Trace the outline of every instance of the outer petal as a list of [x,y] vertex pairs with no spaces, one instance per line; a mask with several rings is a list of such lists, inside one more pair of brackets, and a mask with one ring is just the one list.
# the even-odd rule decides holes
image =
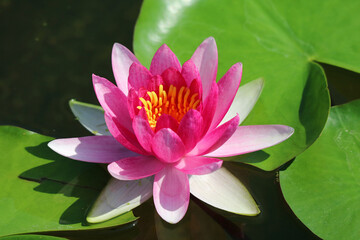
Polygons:
[[85,103],[76,101],[77,100],[72,99],[69,103],[70,107],[72,111],[75,116],[83,126],[93,134],[98,135],[111,135],[106,125],[104,117],[104,110],[99,106]]
[[207,156],[222,157],[233,156],[247,153],[252,152],[266,148],[277,144],[287,139],[294,133],[294,129],[290,127],[283,125],[255,125],[251,126],[238,126],[234,134],[223,145],[212,152],[208,153]]
[[97,223],[105,221],[115,217],[131,210],[138,206],[147,200],[152,196],[153,182],[153,177],[149,177],[138,180],[130,181],[121,181],[115,178],[111,178],[106,186],[100,194],[87,216],[86,220],[90,223]]
[[199,71],[202,82],[203,92],[203,98],[207,97],[210,91],[212,83],[216,80],[217,69],[218,63],[218,56],[216,43],[214,37],[209,37],[201,43],[201,44],[196,50],[191,58],[195,65]]
[[148,120],[140,116],[135,116],[133,120],[133,128],[136,136],[140,144],[147,152],[151,152],[151,146],[154,133],[150,127]]
[[193,80],[196,79],[200,79],[200,74],[196,66],[192,60],[190,59],[183,64],[181,73],[184,78],[186,82],[187,86],[190,86]]
[[128,79],[129,87],[130,89],[130,86],[136,90],[140,89],[141,87],[145,88],[147,87],[149,82],[152,77],[151,73],[143,66],[140,64],[134,62],[130,67],[129,71],[129,75]]
[[219,159],[213,158],[209,158],[200,156],[197,156],[193,157],[186,157],[180,160],[174,167],[187,174],[198,175],[208,174],[215,171],[221,167],[223,161]]
[[240,123],[242,123],[246,118],[253,108],[259,97],[263,88],[264,83],[263,79],[258,79],[250,82],[240,87],[235,97],[233,102],[225,116],[222,120],[220,124],[224,123],[229,120],[234,116],[238,113],[240,118]]
[[96,94],[99,101],[106,113],[107,113],[112,117],[116,118],[123,127],[132,130],[132,124],[131,120],[127,106],[127,97],[113,84],[104,78],[99,77],[93,74],[93,83]]
[[155,175],[154,183],[153,188],[153,193],[154,203],[157,211],[160,216],[166,221],[170,223],[174,224],[180,221],[184,216],[187,210],[189,203],[190,192],[189,187],[189,182],[188,178],[186,174],[172,167],[165,167],[162,171]]
[[158,49],[153,58],[151,64],[150,68],[150,72],[154,75],[161,75],[166,68],[174,67],[176,70],[181,71],[181,66],[179,61],[176,56],[170,49],[167,45],[164,44]]
[[73,159],[87,162],[106,163],[110,163],[120,159],[139,155],[129,150],[116,141],[112,136],[89,136],[87,137],[73,138],[57,139],[52,141],[48,143],[48,146],[54,151],[66,157]]
[[201,132],[203,125],[203,119],[201,115],[197,110],[191,109],[185,115],[180,122],[177,134],[178,134],[184,144],[185,148],[185,151],[188,152],[193,149],[199,140],[201,136]]
[[106,124],[112,136],[120,143],[128,149],[134,152],[141,154],[146,155],[147,153],[141,146],[137,140],[136,136],[132,133],[127,132],[127,136],[125,137],[123,132],[119,131],[119,127],[109,115],[105,113],[105,118]]
[[185,148],[183,143],[179,136],[173,131],[171,129],[167,128],[163,128],[157,132],[153,138],[152,147],[153,152],[154,152],[158,159],[159,159],[164,162],[169,163],[175,162],[181,158],[185,153]]
[[211,205],[220,209],[228,211],[233,213],[252,216],[259,214],[260,212],[256,203],[244,185],[234,176],[227,170],[223,167],[209,174],[196,176],[194,175],[189,178],[190,186],[190,190],[193,195],[203,201]]
[[231,67],[227,72],[220,80],[218,83],[218,98],[216,110],[214,114],[213,120],[210,129],[215,128],[220,123],[222,119],[225,115],[230,107],[237,92],[240,84],[242,73],[242,63],[237,63]]
[[117,85],[122,92],[126,95],[128,94],[128,83],[129,69],[133,62],[140,64],[140,63],[132,52],[130,51],[124,46],[118,43],[113,44],[112,55],[112,67],[115,78]]
[[206,135],[196,146],[188,155],[191,156],[197,156],[206,154],[213,151],[218,148],[226,142],[233,135],[236,130],[238,126],[239,121],[239,117],[237,116],[231,120],[215,129]]
[[108,170],[111,175],[116,178],[120,180],[133,180],[140,179],[151,176],[157,173],[163,169],[164,165],[163,163],[159,161],[155,158],[151,156],[140,156],[136,157],[131,157],[122,159],[118,161],[112,163],[108,165]]

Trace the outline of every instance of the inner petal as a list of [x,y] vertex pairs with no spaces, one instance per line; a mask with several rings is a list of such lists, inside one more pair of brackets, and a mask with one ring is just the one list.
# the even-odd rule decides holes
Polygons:
[[184,115],[191,109],[197,109],[200,104],[200,99],[198,93],[192,93],[189,87],[183,86],[178,89],[171,84],[167,91],[164,89],[164,85],[159,85],[158,90],[154,91],[147,91],[147,95],[139,98],[141,104],[136,108],[140,109],[144,108],[151,128],[154,130],[157,122],[159,118],[162,114],[166,114],[171,116],[179,122],[180,122]]

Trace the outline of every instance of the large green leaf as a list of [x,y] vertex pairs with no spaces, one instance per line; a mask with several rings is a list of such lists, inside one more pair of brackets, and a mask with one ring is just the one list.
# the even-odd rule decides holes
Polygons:
[[316,234],[325,239],[359,239],[360,233],[360,157],[360,99],[347,104],[340,106],[333,107],[323,133],[315,143],[307,150],[296,158],[294,162],[283,172],[280,172],[281,187],[284,194],[285,198],[296,215]]
[[0,150],[1,154],[0,169],[0,180],[1,184],[0,199],[0,236],[23,233],[50,231],[99,229],[124,224],[136,220],[131,211],[111,220],[97,225],[88,225],[85,220],[87,210],[108,180],[108,174],[99,165],[75,161],[60,156],[48,149],[47,144],[52,138],[19,128],[10,126],[0,126]]
[[196,47],[208,36],[215,37],[219,51],[219,65],[218,78],[222,76],[231,65],[239,61],[244,63],[243,83],[263,76],[265,84],[261,97],[244,124],[285,124],[295,128],[295,134],[287,141],[275,147],[247,156],[241,160],[266,170],[273,169],[302,152],[316,140],[325,125],[329,108],[329,98],[325,78],[320,66],[313,61],[323,62],[359,72],[360,68],[360,52],[359,37],[360,21],[358,17],[359,1],[322,0],[306,1],[296,1],[276,0],[272,1],[260,0],[219,1],[215,0],[145,0],[136,26],[134,48],[137,56],[143,64],[148,66],[155,51],[163,42],[169,45],[182,62],[190,58]]

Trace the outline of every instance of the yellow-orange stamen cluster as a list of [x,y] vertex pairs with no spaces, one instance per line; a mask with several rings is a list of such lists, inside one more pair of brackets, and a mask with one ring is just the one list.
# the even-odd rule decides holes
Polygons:
[[148,119],[149,123],[152,129],[156,128],[157,119],[163,114],[167,114],[175,118],[179,122],[187,112],[191,109],[195,109],[200,105],[200,100],[198,97],[199,93],[191,94],[190,89],[184,86],[177,91],[177,87],[170,85],[168,92],[164,91],[163,86],[160,84],[158,94],[154,91],[148,91],[147,94],[149,96],[149,100],[145,100],[143,97],[139,98],[143,106],[137,106],[138,109],[142,109],[144,106]]

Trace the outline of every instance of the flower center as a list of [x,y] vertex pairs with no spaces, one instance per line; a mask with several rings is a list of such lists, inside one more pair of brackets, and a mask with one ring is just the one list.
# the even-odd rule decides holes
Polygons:
[[143,106],[136,106],[139,110],[143,108],[145,109],[150,126],[153,130],[155,128],[158,118],[163,114],[167,114],[171,116],[180,122],[184,115],[191,109],[196,109],[200,103],[200,99],[198,99],[198,93],[193,94],[191,95],[190,89],[184,86],[177,91],[177,87],[170,85],[168,92],[164,91],[163,86],[164,85],[160,85],[158,93],[154,91],[148,91],[147,94],[149,96],[149,100],[145,100],[143,97],[139,98]]

